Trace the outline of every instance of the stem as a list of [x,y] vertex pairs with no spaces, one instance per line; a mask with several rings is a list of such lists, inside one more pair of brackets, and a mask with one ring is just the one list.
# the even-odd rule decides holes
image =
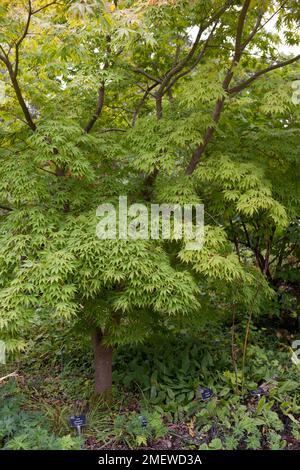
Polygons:
[[211,126],[206,130],[203,141],[195,150],[192,157],[186,170],[186,175],[190,175],[193,173],[201,158],[214,133],[216,125],[217,125],[220,119],[221,113],[223,109],[225,101],[225,97],[223,97],[217,101],[213,114],[212,118],[215,124],[214,126]]
[[100,328],[96,328],[93,332],[91,337],[93,346],[94,356],[95,382],[95,395],[97,396],[101,395],[105,400],[110,400],[111,396],[112,382],[112,360],[113,348],[107,346],[102,343],[106,335]]
[[11,81],[13,87],[18,101],[25,117],[26,121],[28,125],[33,131],[36,130],[36,126],[34,122],[33,121],[28,108],[24,100],[19,84],[16,74],[15,74],[11,64],[7,59],[6,64],[9,74]]
[[91,117],[84,130],[85,130],[86,133],[89,133],[93,127],[101,113],[104,103],[104,95],[105,93],[104,84],[103,84],[99,87],[98,92],[98,99],[95,111],[92,117]]
[[233,304],[232,319],[232,339],[231,344],[232,362],[235,375],[236,394],[238,394],[238,373],[236,357],[236,353],[235,334],[235,329],[236,309],[236,304]]
[[241,383],[242,391],[242,395],[244,392],[245,372],[245,368],[246,356],[248,342],[249,336],[250,328],[252,317],[252,311],[251,309],[247,323],[246,331],[243,348],[242,365],[242,385]]
[[[247,349],[250,331],[250,327],[252,319],[253,313],[253,308],[251,308],[250,311],[247,323],[245,336],[243,348],[242,365],[242,382],[241,386],[242,390],[242,395],[244,392],[245,372],[246,356]],[[254,298],[256,298],[259,289],[259,285],[256,290],[256,292]]]

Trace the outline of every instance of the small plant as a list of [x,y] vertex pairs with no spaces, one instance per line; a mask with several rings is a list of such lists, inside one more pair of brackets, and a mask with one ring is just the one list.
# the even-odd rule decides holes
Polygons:
[[150,441],[162,437],[166,434],[167,430],[166,426],[163,423],[160,414],[156,412],[151,413],[147,412],[142,412],[140,415],[134,414],[128,417],[123,415],[117,416],[114,423],[114,430],[118,439],[126,442],[131,446],[137,446],[146,445]]
[[4,449],[17,450],[77,450],[81,449],[83,443],[81,437],[73,437],[70,435],[66,435],[62,437],[56,437],[48,432],[47,430],[39,427],[33,428],[24,428],[23,432],[16,434],[13,438],[9,440],[4,447]]
[[[22,410],[26,402],[26,398],[13,381],[4,387],[1,391],[2,399],[2,406],[0,406],[0,436],[1,446],[3,449],[18,450],[49,450],[53,449],[62,450],[80,449],[83,443],[81,438],[73,437],[68,434],[59,437],[52,433],[50,428],[52,423],[47,419],[49,412],[46,416],[40,411]],[[56,411],[52,408],[52,414]],[[50,407],[47,408],[48,412]]]

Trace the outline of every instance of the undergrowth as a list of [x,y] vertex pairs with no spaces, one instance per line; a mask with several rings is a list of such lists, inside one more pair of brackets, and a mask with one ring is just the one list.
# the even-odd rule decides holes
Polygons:
[[[252,327],[252,339],[248,345],[243,378],[241,362],[242,335],[237,334],[235,343],[236,355],[233,362],[231,329],[211,326],[192,336],[186,334],[159,336],[145,344],[121,350],[114,356],[114,402],[109,406],[91,397],[92,372],[88,346],[83,340],[79,346],[76,340],[57,335],[46,355],[47,338],[18,364],[18,375],[2,382],[0,387],[1,399],[0,417],[1,427],[1,448],[10,449],[148,448],[217,449],[279,449],[300,447],[300,430],[299,369],[292,363],[290,348],[269,331]],[[80,438],[69,424],[69,416],[80,413],[87,414],[87,424]],[[199,391],[202,387],[212,390],[212,396],[208,401],[203,400]],[[53,352],[64,338],[64,348],[57,354]]]

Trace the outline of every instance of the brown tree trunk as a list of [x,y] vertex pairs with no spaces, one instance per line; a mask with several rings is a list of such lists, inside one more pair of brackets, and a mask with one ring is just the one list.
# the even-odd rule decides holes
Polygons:
[[92,342],[94,354],[95,385],[95,393],[98,397],[100,395],[106,398],[111,398],[112,380],[112,360],[113,348],[107,346],[103,344],[103,340],[105,335],[99,327],[92,332]]
[[159,121],[161,119],[163,115],[162,104],[162,95],[158,94],[156,94],[156,99],[155,97],[156,105],[156,116]]

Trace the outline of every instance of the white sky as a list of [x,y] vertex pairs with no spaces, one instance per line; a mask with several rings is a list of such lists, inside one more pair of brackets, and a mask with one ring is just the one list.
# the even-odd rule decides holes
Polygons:
[[[300,45],[296,46],[291,46],[286,44],[283,31],[280,31],[279,34],[282,40],[281,44],[279,45],[278,46],[278,51],[280,54],[291,55],[295,55],[295,56],[300,54]],[[265,29],[269,32],[273,32],[273,34],[276,30],[276,25],[277,17],[275,16],[265,27]],[[191,40],[195,40],[198,31],[198,27],[194,27],[190,29],[190,36]],[[206,39],[209,33],[209,31],[205,31],[204,35],[203,33],[203,38]]]
[[[287,45],[285,42],[284,33],[285,32],[281,31],[279,33],[282,39],[282,43],[278,48],[279,52],[285,54],[289,54],[296,55],[300,54],[300,46],[293,46]],[[276,22],[277,18],[275,16],[266,26],[266,30],[270,32],[274,32],[276,29]]]

